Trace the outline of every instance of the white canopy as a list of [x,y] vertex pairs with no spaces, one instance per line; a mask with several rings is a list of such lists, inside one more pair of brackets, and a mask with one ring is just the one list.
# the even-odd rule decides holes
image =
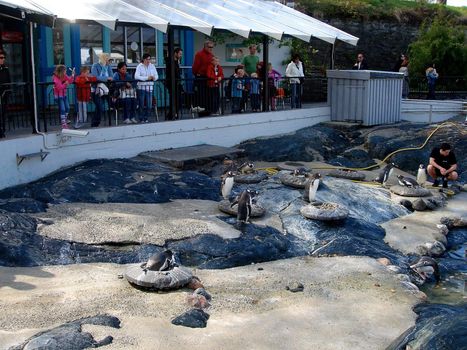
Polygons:
[[312,36],[333,44],[337,39],[353,45],[357,44],[358,38],[318,20],[298,11],[276,2],[261,0],[77,0],[68,6],[61,0],[0,0],[0,5],[16,8],[31,13],[42,14],[70,20],[93,20],[114,30],[116,22],[135,23],[142,23],[166,33],[168,25],[187,27],[211,36],[213,29],[227,30],[243,37],[248,37],[252,32],[266,35],[279,41],[285,35],[309,42]]

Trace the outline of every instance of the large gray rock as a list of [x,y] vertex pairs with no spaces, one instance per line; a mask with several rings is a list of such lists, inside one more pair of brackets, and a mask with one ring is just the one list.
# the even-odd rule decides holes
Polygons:
[[336,203],[312,203],[301,208],[300,213],[306,218],[315,220],[328,221],[335,221],[342,220],[348,217],[349,211],[344,207]]
[[[238,204],[233,204],[235,205],[231,206],[231,202],[228,200],[222,200],[219,204],[218,206],[219,210],[227,214],[231,215],[236,216],[238,212]],[[266,211],[263,207],[255,203],[253,203],[252,208],[251,217],[260,217],[264,215]]]
[[335,169],[330,171],[327,175],[333,177],[360,181],[365,179],[365,174],[362,173],[357,171],[350,171],[339,169]]
[[267,179],[268,177],[267,173],[263,171],[259,171],[249,174],[243,174],[235,175],[234,180],[234,182],[239,183],[251,184],[258,183],[262,181]]
[[165,271],[157,271],[145,270],[138,264],[133,264],[128,267],[124,275],[127,280],[131,283],[140,286],[153,289],[160,290],[174,289],[182,287],[190,282],[193,276],[191,271],[187,268],[180,266],[175,267],[171,270]]
[[396,194],[401,196],[412,197],[423,197],[430,196],[431,192],[427,189],[422,187],[414,188],[399,185],[395,185],[390,187],[390,191]]

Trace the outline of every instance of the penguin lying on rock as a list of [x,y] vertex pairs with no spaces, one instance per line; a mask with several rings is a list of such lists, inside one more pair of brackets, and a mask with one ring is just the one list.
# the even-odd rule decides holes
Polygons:
[[250,174],[255,172],[254,168],[254,164],[250,162],[245,162],[237,169],[239,173],[244,174]]
[[147,270],[154,271],[166,271],[171,269],[176,266],[177,266],[173,252],[170,250],[166,250],[161,252],[154,254],[150,257],[146,263],[141,264],[141,268],[146,272]]
[[422,284],[423,283],[432,276],[435,278],[437,284],[439,283],[441,278],[438,263],[433,258],[426,256],[422,256],[416,263],[410,266],[410,269],[417,273],[422,279]]
[[417,181],[411,178],[403,176],[404,175],[398,175],[397,177],[398,179],[399,185],[411,188],[419,188],[420,186]]

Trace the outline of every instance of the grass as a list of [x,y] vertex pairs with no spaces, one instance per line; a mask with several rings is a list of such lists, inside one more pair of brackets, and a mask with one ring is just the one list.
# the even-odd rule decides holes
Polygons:
[[445,6],[437,4],[431,4],[424,1],[392,0],[297,0],[297,4],[300,9],[309,14],[317,17],[328,18],[336,17],[340,18],[371,19],[384,19],[395,20],[401,22],[422,22],[425,18],[433,16],[441,12],[461,23],[467,22],[467,6],[461,7]]

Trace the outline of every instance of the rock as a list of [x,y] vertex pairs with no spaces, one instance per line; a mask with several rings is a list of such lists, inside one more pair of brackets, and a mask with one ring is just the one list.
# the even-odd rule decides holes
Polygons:
[[413,212],[414,210],[413,205],[411,201],[406,199],[401,199],[399,203],[403,206],[409,210]]
[[388,270],[393,272],[397,274],[401,273],[402,272],[401,268],[395,265],[390,265],[386,267]]
[[206,299],[206,297],[200,294],[196,294],[194,293],[187,296],[187,302],[192,308],[203,309],[209,308],[211,306],[210,302]]
[[309,219],[325,221],[337,221],[345,219],[349,215],[349,211],[340,204],[327,202],[325,203],[311,203],[301,208],[300,212],[305,218]]
[[177,266],[170,270],[164,271],[160,271],[144,270],[139,263],[128,266],[125,272],[125,278],[132,284],[147,288],[158,290],[176,289],[184,286],[192,280],[192,273],[188,268],[181,266]]
[[253,184],[258,183],[262,181],[267,179],[268,177],[267,173],[263,171],[253,173],[249,174],[243,174],[235,175],[234,180],[235,183]]
[[20,345],[10,348],[10,350],[38,350],[42,349],[53,350],[71,349],[76,350],[101,347],[110,344],[113,340],[113,336],[108,336],[100,341],[96,341],[90,333],[82,332],[82,326],[86,324],[98,325],[116,328],[120,328],[120,320],[114,316],[106,315],[98,315],[100,316],[89,317],[77,320],[64,324],[52,329],[39,333],[28,339]]
[[186,287],[190,289],[196,290],[196,289],[200,288],[204,288],[204,287],[199,278],[195,276],[193,276],[189,283],[188,283]]
[[425,203],[425,205],[426,209],[433,210],[435,210],[438,206],[436,202],[431,198],[429,198],[424,201]]
[[171,321],[172,324],[177,325],[193,328],[205,328],[207,324],[209,318],[209,314],[200,309],[192,309],[178,316]]
[[211,301],[212,298],[210,294],[203,288],[197,288],[194,292],[194,294],[198,294],[203,296],[205,297],[207,301]]
[[302,292],[304,289],[304,287],[302,283],[298,282],[292,282],[286,286],[286,290],[288,290],[294,293],[297,292]]
[[404,288],[405,289],[412,294],[413,294],[418,298],[422,300],[426,300],[427,299],[427,295],[424,292],[420,291],[418,287],[414,284],[412,282],[402,281],[401,284]]
[[294,188],[303,189],[305,188],[306,184],[309,180],[310,179],[306,176],[296,176],[289,173],[285,173],[287,174],[283,174],[280,176],[280,180],[284,185],[289,186]]
[[335,169],[330,171],[327,175],[328,176],[353,180],[361,181],[365,179],[365,174],[362,173],[357,171],[348,171],[340,169]]
[[390,191],[396,194],[401,196],[412,197],[423,197],[430,196],[431,194],[430,190],[427,189],[422,187],[413,188],[399,185],[394,185],[390,187]]
[[[228,200],[222,200],[219,204],[218,206],[219,210],[225,213],[230,215],[237,216],[238,209],[238,205],[236,204],[232,206],[231,207],[231,202]],[[264,215],[266,211],[265,208],[264,208],[256,203],[253,203],[252,208],[251,217],[260,217]]]
[[424,200],[420,198],[418,198],[412,203],[413,207],[414,210],[419,211],[424,211],[427,207],[427,206]]
[[450,229],[454,227],[462,227],[467,226],[467,217],[442,217],[440,220],[441,224],[443,224],[447,226]]
[[428,242],[418,247],[417,248],[417,252],[421,255],[426,255],[430,256],[435,257],[441,256],[446,250],[444,244],[438,241],[433,241],[435,242]]
[[381,264],[385,266],[387,266],[391,264],[390,260],[387,258],[378,258],[377,261]]
[[444,224],[438,224],[436,225],[439,232],[445,236],[449,233],[449,231],[448,227]]

